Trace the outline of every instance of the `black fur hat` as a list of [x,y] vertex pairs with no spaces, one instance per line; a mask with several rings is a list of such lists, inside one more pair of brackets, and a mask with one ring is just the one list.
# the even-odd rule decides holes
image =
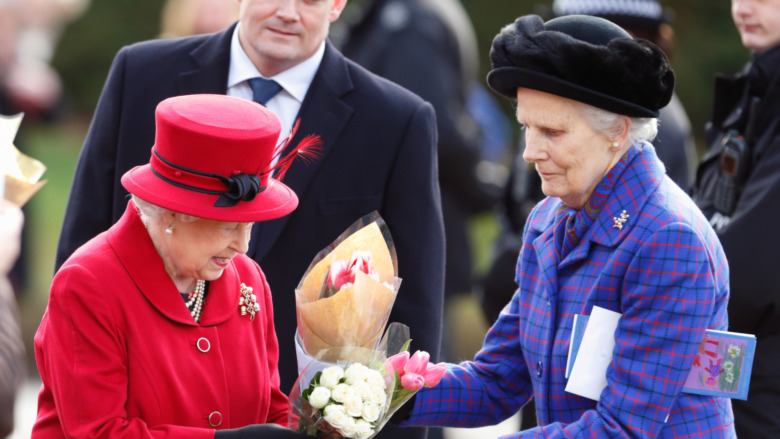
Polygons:
[[517,88],[522,87],[537,90],[575,100],[612,112],[632,117],[658,117],[658,110],[668,104],[672,96],[675,78],[665,54],[655,45],[647,41],[633,38],[624,30],[610,21],[593,16],[573,15],[556,18],[545,22],[537,15],[527,15],[518,18],[514,23],[504,27],[494,39],[490,55],[493,68],[488,75],[488,83],[493,90],[515,100]]

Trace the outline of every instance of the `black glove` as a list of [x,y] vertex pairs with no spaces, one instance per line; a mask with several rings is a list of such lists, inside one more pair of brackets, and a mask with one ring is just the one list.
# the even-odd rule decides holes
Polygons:
[[413,411],[416,399],[417,394],[415,393],[411,398],[400,407],[398,409],[391,417],[388,421],[392,424],[399,424],[409,419]]
[[219,430],[215,431],[215,439],[305,439],[310,438],[304,434],[272,423],[270,424],[257,424],[235,429]]

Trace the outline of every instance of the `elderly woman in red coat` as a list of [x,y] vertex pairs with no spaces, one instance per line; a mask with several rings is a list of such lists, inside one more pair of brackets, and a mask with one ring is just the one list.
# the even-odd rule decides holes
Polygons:
[[157,437],[176,438],[229,438],[234,437],[293,438],[301,436],[286,428],[288,400],[279,387],[277,339],[274,330],[271,294],[261,268],[245,254],[253,222],[286,216],[298,205],[294,192],[269,175],[280,131],[278,118],[258,104],[229,96],[193,95],[166,99],[156,110],[157,133],[149,164],[132,169],[122,177],[122,184],[133,196],[118,223],[80,248],[61,268],[53,280],[48,306],[35,339],[36,358],[42,381],[33,438]]

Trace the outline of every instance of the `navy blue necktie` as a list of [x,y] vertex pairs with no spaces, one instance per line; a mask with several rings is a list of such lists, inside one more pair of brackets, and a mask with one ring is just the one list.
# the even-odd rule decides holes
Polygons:
[[248,81],[253,91],[253,101],[265,106],[267,102],[275,96],[282,88],[276,81],[264,78],[258,78],[249,79]]
[[[253,91],[253,101],[265,106],[267,102],[275,96],[282,88],[276,81],[264,78],[257,77],[248,80],[249,83]],[[252,229],[250,242],[258,243],[260,239],[261,231],[263,224],[262,222],[256,222]],[[257,245],[250,246],[250,257],[253,257]]]

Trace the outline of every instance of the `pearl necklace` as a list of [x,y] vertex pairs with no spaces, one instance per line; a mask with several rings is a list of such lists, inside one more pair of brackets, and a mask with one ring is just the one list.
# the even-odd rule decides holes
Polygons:
[[196,287],[194,292],[190,295],[189,299],[186,303],[187,308],[189,309],[192,316],[196,323],[198,323],[201,315],[206,281],[204,280],[198,280],[196,283]]

